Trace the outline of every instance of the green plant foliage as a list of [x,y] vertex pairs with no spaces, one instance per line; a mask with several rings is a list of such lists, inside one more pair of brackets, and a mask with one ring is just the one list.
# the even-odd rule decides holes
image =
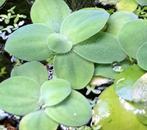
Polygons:
[[136,59],[136,54],[138,49],[143,43],[147,41],[147,36],[146,38],[147,30],[147,21],[145,20],[136,20],[131,22],[130,22],[125,25],[120,32],[119,36],[119,40],[122,47],[125,52],[128,56]]
[[48,117],[44,112],[45,111],[36,111],[38,112],[34,112],[27,115],[21,120],[19,127],[20,130],[37,130],[35,129],[42,130],[56,130],[58,126],[58,124]]
[[73,44],[76,44],[81,42],[87,39],[95,34],[101,30],[105,25],[109,17],[109,15],[105,10],[93,8],[85,8],[87,9],[82,9],[73,13],[66,18],[63,22],[61,26],[60,32],[65,35],[71,40]]
[[39,62],[34,61],[32,62],[28,62],[22,65],[14,67],[11,73],[11,77],[18,76],[24,76],[29,77],[29,78],[34,80],[40,84],[40,85],[44,83],[44,82],[48,80],[48,74],[47,70],[44,65],[43,65]]
[[60,28],[60,26],[64,18],[68,16],[71,12],[71,11],[64,1],[62,0],[36,0],[31,10],[31,16],[33,23],[42,23],[48,26],[50,29],[51,30],[55,32],[59,32]]
[[95,74],[93,75],[100,76],[114,79],[117,74],[118,73],[114,71],[112,65],[101,65],[97,64],[95,68]]
[[111,35],[111,34],[106,33],[102,32],[104,33],[99,33],[90,39],[81,43],[74,48],[74,52],[75,52],[82,57],[92,62],[104,64],[110,64],[115,61],[120,61],[124,60],[126,56],[121,49],[119,45],[119,43],[116,38]]
[[107,65],[96,64],[95,67],[95,71],[94,75],[96,76],[100,76],[108,78],[115,79],[115,78],[117,75],[118,74],[119,74],[127,69],[128,69],[128,68],[130,65],[130,63],[126,60],[120,63],[106,64]]
[[0,84],[0,108],[8,112],[18,115],[24,115],[29,113],[30,112],[35,111],[38,107],[39,90],[40,90],[39,84],[35,81],[26,77],[22,76],[16,76],[18,77],[13,77],[8,79],[4,81]]
[[0,7],[4,4],[6,0],[0,0]]
[[138,4],[143,5],[141,6],[146,6],[147,4],[147,0],[137,0]]
[[92,78],[94,71],[94,65],[91,63],[85,60],[79,56],[75,53],[74,52],[70,52],[70,53],[63,55],[57,55],[55,58],[54,63],[55,75],[60,78],[65,79],[71,82],[71,84],[72,88],[76,89],[80,89],[85,87],[89,82]]
[[138,79],[134,84],[133,87],[134,87],[133,94],[133,102],[135,103],[133,103],[135,107],[140,111],[136,113],[136,114],[138,118],[143,124],[147,125],[147,112],[146,114],[147,110],[147,104],[146,106],[147,102],[147,73],[146,73]]
[[122,99],[119,98],[116,94],[113,88],[113,86],[112,86],[107,89],[101,94],[96,106],[95,105],[94,112],[94,119],[96,123],[95,125],[99,126],[103,130],[146,130],[147,128],[147,126],[144,125],[138,121],[135,114],[133,110],[136,109],[131,105],[127,103],[127,102]]
[[118,36],[118,35],[121,30],[128,22],[133,21],[138,19],[138,16],[131,12],[125,11],[120,11],[113,13],[110,17],[108,23],[108,25],[107,32],[111,33],[117,36]]
[[142,69],[147,70],[147,60],[146,62],[147,56],[147,42],[143,43],[145,44],[142,44],[140,48],[138,49],[136,57],[137,57],[138,64]]
[[52,106],[57,104],[64,100],[71,92],[71,86],[69,82],[65,80],[61,79],[52,79],[54,80],[46,81],[41,87],[40,102],[44,102],[42,103],[46,106]]
[[32,25],[27,25],[23,27],[22,27],[10,35],[9,39],[7,40],[7,44],[5,46],[5,50],[9,52],[10,54],[14,55],[18,58],[29,61],[36,60],[44,60],[48,58],[50,53],[50,50],[48,48],[48,36],[51,32],[46,26],[39,24],[30,24]]
[[65,53],[69,52],[72,48],[72,42],[69,41],[68,38],[61,34],[56,33],[52,33],[54,34],[49,35],[48,40],[48,45],[49,49],[58,54],[59,53]]
[[131,66],[126,70],[116,76],[116,78],[114,86],[116,93],[122,98],[126,100],[130,101],[134,100],[132,99],[133,97],[132,98],[133,89],[134,89],[133,85],[139,77],[140,78],[144,73],[144,71],[140,69],[137,65],[132,65],[134,66]]
[[138,5],[136,1],[137,0],[118,0],[120,1],[116,4],[116,8],[119,10],[132,11],[132,12],[136,9]]
[[81,126],[89,122],[89,121],[91,117],[91,108],[88,101],[87,101],[85,97],[84,97],[79,93],[73,90],[70,96],[65,100],[59,104],[51,107],[46,108],[45,112],[46,112],[48,116],[61,124],[63,124],[67,126]]

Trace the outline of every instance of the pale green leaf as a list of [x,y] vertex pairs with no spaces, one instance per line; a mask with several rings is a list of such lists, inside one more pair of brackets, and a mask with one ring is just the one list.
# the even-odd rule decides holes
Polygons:
[[82,9],[78,11],[76,11],[67,17],[63,22],[61,26],[61,28],[60,32],[65,35],[71,40],[73,44],[76,44],[85,40],[92,36],[101,30],[105,25],[109,17],[109,15],[105,10],[96,8],[85,8],[87,9]]
[[54,64],[55,76],[56,74],[57,78],[61,78],[66,80],[70,82],[73,89],[81,89],[85,87],[90,81],[92,78],[94,71],[94,65],[91,63],[85,60],[73,52],[70,52],[70,53],[63,55],[58,55],[55,57]]
[[69,52],[72,48],[72,44],[68,39],[68,38],[61,34],[55,33],[51,34],[50,34],[48,38],[48,45],[49,49],[56,53],[65,53]]
[[11,74],[11,76],[24,76],[29,77],[29,78],[34,80],[40,84],[40,85],[44,83],[44,82],[48,80],[48,72],[46,67],[42,64],[40,62],[32,61],[33,62],[28,62],[23,64],[19,66],[15,66],[12,71]]
[[137,20],[138,16],[131,12],[125,11],[118,11],[114,13],[110,16],[109,22],[108,20],[108,25],[107,32],[111,33],[117,36],[123,27],[129,22],[135,20]]
[[132,12],[136,9],[138,5],[136,1],[137,0],[118,0],[120,1],[116,4],[116,8],[119,10],[131,11]]
[[119,34],[119,40],[122,47],[125,52],[128,56],[136,59],[136,54],[138,49],[143,43],[147,41],[147,21],[145,20],[137,20],[130,22],[125,25],[121,30]]
[[60,28],[60,26],[64,18],[69,15],[71,11],[67,5],[64,1],[65,0],[36,0],[32,7],[31,12],[31,18],[34,24],[35,23],[42,23],[48,26],[51,30],[55,32],[59,32]]
[[33,80],[23,76],[16,76],[18,77],[13,77],[6,80],[1,83],[0,84],[0,108],[6,111],[7,112],[18,115],[24,115],[36,110],[38,108],[39,108],[38,104],[40,89],[40,85],[36,82]]
[[124,100],[118,97],[115,92],[113,88],[113,86],[112,86],[108,88],[100,95],[98,102],[94,108],[94,113],[93,120],[96,122],[95,127],[99,127],[103,130],[146,130],[147,128],[147,126],[142,124],[137,118],[135,114],[135,108],[130,104]]
[[46,108],[45,112],[46,112],[49,117],[61,124],[68,126],[81,126],[88,123],[91,117],[92,113],[90,105],[87,99],[82,95],[80,93],[73,90],[70,96],[64,100],[64,101],[59,104],[58,105]]
[[46,81],[41,87],[40,101],[43,102],[44,105],[47,106],[52,106],[57,104],[64,100],[71,92],[71,86],[69,82],[65,80],[61,79],[51,79],[53,80]]
[[21,122],[20,120],[19,130],[57,130],[58,124],[48,117],[44,112],[45,111],[36,111],[38,112],[34,112],[29,114],[22,118]]
[[125,59],[126,57],[126,56],[123,51],[122,51],[118,41],[117,40],[117,39],[110,34],[108,33],[101,32],[94,36],[89,39],[88,40],[81,43],[74,47],[74,52],[75,52],[79,55],[85,59],[87,59],[89,61],[96,63],[106,64],[110,64],[114,62],[115,61],[121,61]]
[[132,95],[134,87],[133,86],[133,85],[139,77],[141,77],[144,73],[144,71],[140,69],[137,65],[132,65],[134,66],[131,66],[127,69],[121,73],[116,76],[116,78],[114,86],[115,89],[117,94],[122,98],[129,101],[132,101],[133,99]]
[[10,36],[6,43],[5,48],[6,51],[18,58],[29,61],[38,60],[46,60],[49,56],[51,52],[48,48],[48,35],[52,32],[46,26],[38,24],[31,24],[20,28],[10,35]]
[[142,69],[147,70],[147,59],[146,61],[147,57],[147,42],[146,42],[142,44],[139,48],[137,52],[137,56],[136,54],[138,64]]
[[4,4],[6,0],[0,0],[0,7]]
[[147,0],[137,0],[138,4],[143,5],[141,6],[146,6],[147,4]]

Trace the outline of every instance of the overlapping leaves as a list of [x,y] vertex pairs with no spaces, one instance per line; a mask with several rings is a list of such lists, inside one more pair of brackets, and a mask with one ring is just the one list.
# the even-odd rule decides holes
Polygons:
[[[71,89],[71,84],[67,81],[63,79],[59,79],[47,80],[47,75],[43,75],[42,73],[47,73],[47,71],[44,66],[40,63],[35,61],[31,62],[29,62],[15,68],[13,70],[10,78],[4,81],[0,84],[0,107],[4,110],[10,113],[18,115],[26,115],[22,120],[20,124],[20,130],[24,130],[29,129],[31,130],[37,127],[38,125],[38,129],[46,129],[50,128],[52,130],[56,130],[58,124],[63,124],[69,126],[80,126],[85,124],[90,120],[91,116],[91,110],[90,105],[87,99],[78,92],[75,91]],[[63,115],[62,114],[62,119],[61,121],[60,111]],[[48,125],[44,125],[44,122],[48,123]],[[56,116],[53,117],[54,113]],[[75,115],[75,118],[72,117]],[[31,72],[30,68],[32,68]],[[83,110],[81,113],[81,109]],[[40,121],[39,125],[38,121]],[[47,110],[52,109],[49,111]]]

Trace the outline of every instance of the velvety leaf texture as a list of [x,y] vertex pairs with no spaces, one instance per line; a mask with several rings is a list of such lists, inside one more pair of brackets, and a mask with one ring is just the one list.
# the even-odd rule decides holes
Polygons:
[[64,100],[71,92],[71,85],[68,81],[61,79],[55,79],[47,81],[41,86],[41,88],[40,101],[43,102],[44,105],[47,106],[52,106],[57,104]]
[[44,112],[45,111],[36,111],[38,112],[34,112],[29,114],[24,117],[23,118],[20,123],[19,128],[21,130],[56,130],[58,126],[58,124],[47,116]]
[[39,84],[36,82],[35,81],[23,76],[16,76],[18,77],[13,77],[8,79],[4,81],[0,84],[0,108],[10,113],[18,115],[24,115],[36,110],[39,107],[38,104],[40,88]]
[[90,81],[91,80],[94,73],[94,64],[87,61],[82,58],[73,52],[70,52],[70,53],[63,55],[58,55],[55,57],[54,64],[55,75],[59,78],[65,79],[66,80],[70,82],[73,89],[81,89],[85,87]]
[[55,32],[59,32],[60,28],[60,26],[64,18],[69,15],[71,11],[64,1],[65,0],[36,0],[32,7],[31,12],[31,16],[33,23],[41,23],[47,25],[51,30]]
[[138,18],[138,16],[131,12],[125,11],[120,11],[113,13],[110,17],[109,22],[108,20],[108,25],[107,32],[108,32],[117,36],[123,27],[124,26],[126,26],[124,25],[131,21],[137,20]]
[[111,34],[106,33],[102,32],[104,33],[99,33],[96,35],[92,37],[86,41],[83,42],[74,47],[74,52],[76,53],[85,59],[92,62],[97,63],[106,64],[110,64],[115,61],[120,61],[124,60],[126,56],[119,45],[119,43],[116,38],[111,35]]
[[119,36],[119,40],[122,47],[125,52],[128,56],[136,59],[136,54],[139,47],[145,42],[147,42],[147,21],[145,20],[137,20],[130,22],[124,26],[120,32]]
[[20,28],[10,35],[9,39],[7,41],[5,46],[5,50],[16,57],[27,61],[40,60],[46,60],[49,56],[51,52],[48,48],[47,43],[48,45],[48,35],[52,32],[50,31],[49,31],[48,27],[43,25],[37,24],[31,24]]
[[46,112],[49,117],[61,124],[63,124],[67,126],[80,126],[84,125],[88,123],[91,117],[91,108],[89,103],[87,99],[82,95],[80,93],[73,90],[73,91],[69,97],[65,100],[59,104],[58,105],[46,108],[45,112]]
[[65,35],[71,40],[73,44],[76,44],[85,40],[92,36],[101,30],[105,25],[109,17],[109,15],[105,10],[94,8],[85,8],[87,9],[82,9],[78,11],[73,12],[73,13],[66,18],[65,19],[62,24],[61,27],[60,32]]
[[29,77],[29,78],[34,80],[40,84],[41,85],[46,81],[48,80],[48,72],[46,67],[42,64],[40,62],[32,61],[33,62],[29,62],[25,63],[22,65],[14,67],[11,73],[11,76],[24,76]]

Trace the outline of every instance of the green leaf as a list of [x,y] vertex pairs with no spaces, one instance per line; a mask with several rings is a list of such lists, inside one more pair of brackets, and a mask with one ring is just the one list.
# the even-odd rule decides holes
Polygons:
[[47,25],[51,30],[55,32],[59,32],[61,24],[64,18],[69,15],[71,11],[67,5],[63,0],[36,0],[32,7],[31,12],[31,18],[34,24],[35,23],[41,23]]
[[131,22],[130,22],[125,25],[121,30],[119,36],[119,40],[122,47],[125,52],[128,56],[136,59],[136,54],[138,49],[143,43],[147,41],[147,35],[146,37],[147,31],[147,21],[145,20],[136,20]]
[[58,105],[46,108],[45,112],[49,117],[58,122],[61,124],[68,126],[81,126],[88,123],[91,117],[92,112],[91,109],[90,105],[87,99],[82,95],[78,92],[74,91],[72,91],[71,95],[65,100],[59,104]]
[[40,101],[43,102],[44,105],[47,106],[52,106],[57,104],[64,100],[71,92],[71,86],[69,82],[65,80],[61,79],[52,79],[54,80],[47,81],[41,86],[41,90]]
[[137,0],[138,4],[143,5],[141,6],[146,6],[147,4],[147,0]]
[[38,108],[39,108],[38,99],[40,91],[40,87],[38,83],[33,80],[23,76],[16,76],[18,77],[13,77],[6,80],[1,83],[0,84],[0,108],[10,113],[18,115],[24,115],[36,110]]
[[134,100],[132,98],[133,89],[134,89],[133,85],[139,77],[141,77],[144,73],[144,71],[140,69],[137,65],[132,65],[134,66],[131,66],[126,70],[116,76],[116,78],[114,86],[116,93],[122,98],[126,100],[130,101]]
[[138,16],[131,12],[125,11],[118,11],[114,13],[110,16],[108,23],[108,25],[107,32],[111,33],[115,35],[118,35],[121,30],[128,22],[133,21],[138,19]]
[[33,61],[32,62],[28,62],[22,65],[14,67],[11,73],[11,76],[24,76],[29,77],[29,78],[34,80],[40,84],[40,85],[44,83],[44,82],[48,80],[48,72],[45,66],[39,62]]
[[95,127],[99,127],[103,130],[146,130],[147,128],[147,126],[144,125],[138,121],[134,112],[135,108],[124,100],[118,97],[115,92],[113,88],[113,86],[112,86],[107,89],[101,94],[97,103],[95,107],[94,108],[94,113],[93,120],[96,122]]
[[59,78],[65,79],[66,80],[70,82],[73,89],[81,89],[85,87],[90,81],[92,78],[94,71],[94,65],[91,63],[85,60],[73,52],[70,52],[70,53],[63,55],[58,55],[55,57],[54,64],[55,75]]
[[118,73],[114,71],[112,65],[103,65],[97,64],[95,68],[95,74],[96,76],[100,76],[114,79],[115,77]]
[[0,0],[0,7],[4,4],[6,0]]
[[126,56],[119,45],[119,43],[116,38],[112,36],[113,35],[106,33],[103,32],[99,33],[93,37],[89,39],[88,40],[81,43],[74,47],[74,52],[75,52],[79,55],[85,59],[87,59],[89,61],[96,63],[106,64],[110,64],[115,61],[120,61],[124,60]]
[[105,25],[109,17],[109,15],[105,10],[96,8],[85,8],[87,9],[82,9],[73,13],[66,18],[63,22],[61,26],[61,28],[60,32],[65,35],[71,40],[73,44],[76,44],[81,42],[89,38],[101,30]]
[[134,105],[138,110],[138,112],[136,114],[138,118],[143,124],[147,125],[147,104],[146,106],[147,102],[147,73],[146,73],[138,79],[134,84],[133,87],[134,87],[132,97],[133,97]]
[[116,4],[116,8],[119,10],[131,11],[132,12],[136,9],[138,5],[136,1],[137,0],[121,0]]
[[51,32],[46,26],[38,24],[31,24],[20,28],[10,35],[9,39],[7,41],[5,46],[5,50],[16,57],[27,61],[40,60],[46,60],[49,56],[51,52],[48,48],[47,43],[48,45],[48,36]]
[[36,111],[38,112],[34,112],[29,114],[22,118],[22,120],[20,122],[19,129],[22,130],[57,130],[58,124],[48,117],[44,112],[45,111]]
[[64,36],[64,35],[56,33],[52,33],[54,34],[50,34],[48,40],[48,45],[49,49],[56,53],[65,53],[69,52],[72,48],[72,43],[67,39],[68,38]]
[[138,64],[142,69],[147,70],[147,63],[146,58],[147,60],[147,42],[146,42],[142,44],[139,48],[137,52],[137,56],[136,54]]

